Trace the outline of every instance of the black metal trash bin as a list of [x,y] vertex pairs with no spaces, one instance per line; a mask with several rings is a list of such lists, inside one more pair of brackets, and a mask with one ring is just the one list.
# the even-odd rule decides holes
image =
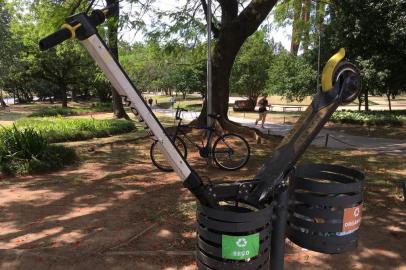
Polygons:
[[291,185],[290,200],[287,236],[291,241],[304,248],[318,252],[332,254],[345,252],[357,248],[358,237],[362,214],[362,194],[364,179],[364,174],[356,170],[336,165],[318,164],[307,164],[305,165],[299,165],[296,170],[294,179]]
[[272,206],[262,209],[257,209],[250,207],[225,205],[222,209],[213,209],[198,204],[197,209],[197,265],[200,270],[256,270],[269,269],[271,229]]

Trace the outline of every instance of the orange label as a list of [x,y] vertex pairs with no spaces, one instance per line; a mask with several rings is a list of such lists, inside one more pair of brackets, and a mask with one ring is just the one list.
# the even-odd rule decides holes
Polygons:
[[344,209],[343,223],[342,232],[348,232],[353,231],[359,229],[361,223],[362,213],[362,204],[356,207]]

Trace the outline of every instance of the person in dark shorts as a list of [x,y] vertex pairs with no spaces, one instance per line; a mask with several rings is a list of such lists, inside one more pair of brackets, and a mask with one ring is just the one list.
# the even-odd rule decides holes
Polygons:
[[258,101],[259,108],[258,113],[259,111],[259,118],[255,121],[255,125],[259,124],[257,123],[261,121],[262,121],[261,128],[264,128],[264,124],[266,119],[267,111],[267,107],[269,107],[270,106],[268,101],[267,98],[268,95],[266,94],[264,94],[262,98]]

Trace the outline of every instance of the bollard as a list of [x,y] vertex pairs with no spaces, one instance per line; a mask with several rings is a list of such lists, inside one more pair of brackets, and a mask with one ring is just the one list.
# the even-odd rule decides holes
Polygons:
[[325,143],[325,148],[327,148],[329,139],[329,133],[326,134]]

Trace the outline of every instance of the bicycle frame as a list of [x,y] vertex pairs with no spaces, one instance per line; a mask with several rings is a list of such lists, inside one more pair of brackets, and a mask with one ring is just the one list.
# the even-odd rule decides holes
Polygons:
[[[182,119],[181,115],[182,111],[185,111],[183,109],[177,108],[175,119],[178,120],[178,124],[174,135],[172,139],[174,140],[179,134],[183,135],[186,139],[200,151],[203,149],[207,150],[208,155],[212,155],[212,140],[214,136],[215,135],[219,137],[222,135],[213,127],[214,123],[210,126],[198,126],[196,127],[182,124],[183,119]],[[184,132],[182,132],[182,129],[188,129],[190,128],[200,130],[207,130],[207,139],[205,144],[203,140],[202,141],[202,145],[200,145],[196,143]]]

